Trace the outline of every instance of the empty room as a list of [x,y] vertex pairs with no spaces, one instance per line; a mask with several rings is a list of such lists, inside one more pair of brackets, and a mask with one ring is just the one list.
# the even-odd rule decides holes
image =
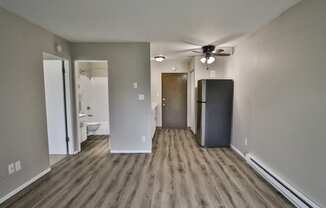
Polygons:
[[326,138],[325,126],[326,120],[326,4],[326,0],[170,0],[164,1],[128,0],[51,0],[0,0],[0,208],[217,208],[326,208],[326,202]]

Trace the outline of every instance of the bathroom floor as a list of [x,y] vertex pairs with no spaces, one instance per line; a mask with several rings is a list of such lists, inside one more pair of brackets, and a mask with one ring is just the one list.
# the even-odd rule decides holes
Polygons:
[[109,149],[110,151],[110,147],[109,136],[107,135],[89,135],[88,137],[87,135],[87,140],[85,140],[85,141],[81,143],[81,151],[85,151],[92,142],[95,141],[105,140],[109,145]]

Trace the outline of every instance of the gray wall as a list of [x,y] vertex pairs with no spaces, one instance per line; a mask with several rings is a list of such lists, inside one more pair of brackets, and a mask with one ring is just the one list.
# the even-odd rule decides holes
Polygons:
[[[43,58],[42,53],[46,52],[69,58],[69,51],[67,43],[61,39],[37,26],[29,23],[25,20],[6,11],[0,7],[0,101],[0,187],[0,198],[36,175],[49,167],[48,154],[46,118],[44,86],[43,73]],[[23,169],[10,176],[8,174],[8,164],[21,159]],[[55,43],[60,43],[63,47],[63,54],[55,54]]]
[[[151,151],[150,124],[150,112],[151,108],[150,95],[150,43],[75,43],[72,46],[72,55],[75,60],[108,60],[109,72],[109,92],[111,147],[112,151],[123,151],[146,152]],[[138,94],[145,94],[145,101],[139,101],[138,99]],[[133,89],[133,83],[138,81],[138,89]],[[142,136],[146,137],[145,141],[142,140]]]
[[[0,81],[0,95],[1,99],[0,116],[0,198],[32,178],[49,167],[47,137],[45,100],[43,70],[43,52],[50,53],[70,60],[70,45],[66,41],[27,21],[5,10],[0,7],[0,68],[1,72]],[[112,130],[112,149],[119,151],[151,151],[151,143],[149,126],[150,104],[150,51],[148,43],[115,43],[113,44],[73,44],[74,58],[79,59],[105,59],[109,61],[110,73],[110,103]],[[23,169],[10,176],[8,174],[8,164],[21,159]],[[60,44],[63,48],[63,53],[55,53],[55,44]],[[141,93],[145,95],[145,101],[138,101],[136,96]],[[138,81],[138,89],[132,89],[132,83]],[[142,136],[146,137],[145,143],[142,140]]]
[[[235,77],[235,85],[234,120],[232,143],[243,152],[250,152],[254,154],[288,182],[303,192],[310,198],[319,203],[322,207],[326,207],[326,200],[325,196],[326,190],[326,167],[325,163],[326,153],[325,125],[326,121],[326,29],[325,21],[326,17],[326,0],[307,0],[300,3],[241,43],[236,49],[235,54],[229,63],[227,76]],[[244,141],[245,137],[248,137],[248,147]]]
[[[216,61],[210,65],[209,64],[209,68],[207,70],[207,66],[201,63],[200,60],[201,57],[200,56],[196,56],[193,61],[195,73],[195,78],[196,82],[195,85],[197,88],[198,80],[205,79],[223,79],[225,78],[227,61],[228,61],[229,57],[216,57]],[[213,77],[211,77],[211,72],[214,71],[215,71],[215,76]]]

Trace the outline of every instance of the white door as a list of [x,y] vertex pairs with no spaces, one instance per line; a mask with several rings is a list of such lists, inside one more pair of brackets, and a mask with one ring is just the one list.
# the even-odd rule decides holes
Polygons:
[[66,137],[65,123],[64,102],[63,85],[62,62],[61,60],[44,60],[43,64],[44,66],[45,95],[46,99],[46,106],[47,124],[48,136],[49,154],[67,154],[65,137]]

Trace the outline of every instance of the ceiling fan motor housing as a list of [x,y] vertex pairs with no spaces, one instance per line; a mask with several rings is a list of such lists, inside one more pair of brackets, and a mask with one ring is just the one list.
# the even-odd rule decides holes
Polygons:
[[206,45],[208,46],[203,46],[202,49],[204,54],[210,54],[215,50],[215,46],[213,45]]

